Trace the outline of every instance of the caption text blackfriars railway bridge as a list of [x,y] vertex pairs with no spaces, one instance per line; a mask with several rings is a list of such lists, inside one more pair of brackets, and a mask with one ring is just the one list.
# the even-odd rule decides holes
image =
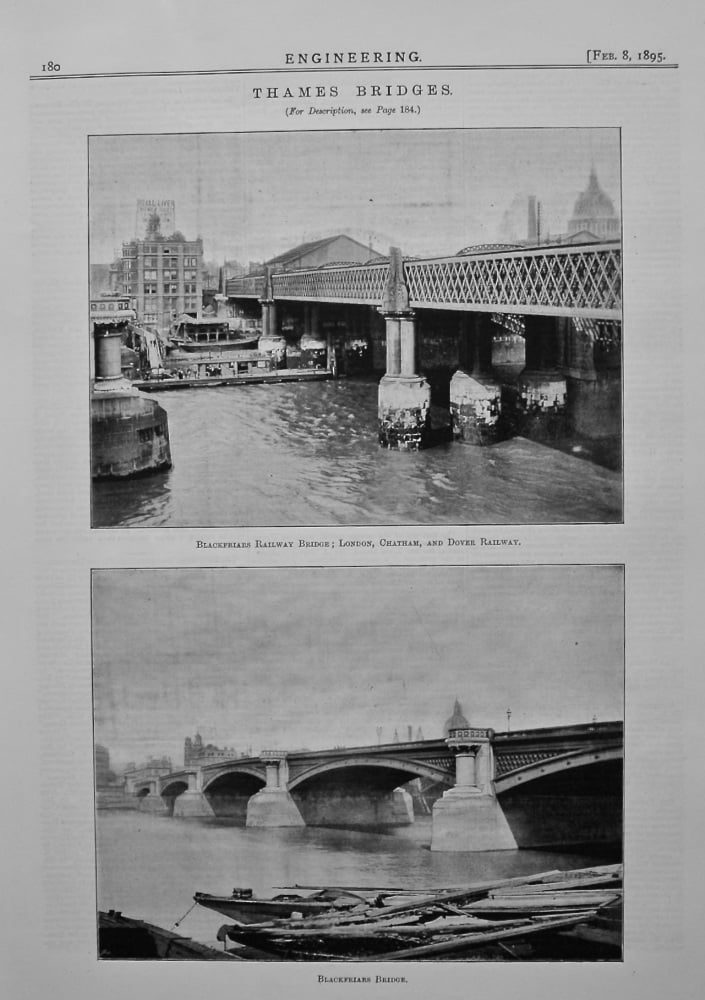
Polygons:
[[607,722],[501,733],[474,727],[452,730],[446,739],[317,751],[264,751],[256,757],[239,757],[202,766],[191,766],[157,777],[128,780],[128,792],[139,799],[141,809],[181,818],[224,816],[253,827],[332,826],[363,829],[412,823],[418,809],[430,811],[422,789],[432,800],[432,850],[463,851],[616,843],[622,839],[623,722]]
[[[400,249],[391,248],[389,258],[362,264],[328,264],[311,269],[275,271],[270,266],[264,275],[229,279],[225,291],[230,302],[257,300],[263,313],[260,349],[284,355],[291,315],[296,315],[300,344],[331,358],[334,348],[331,318],[342,322],[349,336],[385,344],[385,372],[379,387],[379,436],[383,446],[414,449],[434,442],[433,395],[437,388],[426,376],[428,368],[441,363],[455,371],[441,403],[449,409],[452,433],[473,443],[485,444],[516,433],[538,438],[555,435],[556,427],[567,422],[570,430],[595,438],[617,435],[621,426],[621,246],[618,241],[549,247],[469,249],[453,256],[429,259],[403,259]],[[508,394],[492,369],[492,342],[498,333],[520,334],[525,344],[525,368]],[[457,347],[454,357],[447,348],[451,341]]]

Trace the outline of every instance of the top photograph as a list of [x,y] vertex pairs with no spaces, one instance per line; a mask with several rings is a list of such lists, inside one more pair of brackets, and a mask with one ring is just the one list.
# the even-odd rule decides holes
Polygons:
[[311,527],[622,523],[623,507],[621,146],[618,128],[347,130],[90,136],[88,143],[90,427],[93,527]]

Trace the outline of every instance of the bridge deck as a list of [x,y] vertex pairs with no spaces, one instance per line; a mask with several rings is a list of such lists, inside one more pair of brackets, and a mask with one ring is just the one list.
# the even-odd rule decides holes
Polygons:
[[[404,260],[403,270],[411,307],[533,315],[566,316],[621,321],[621,243],[611,242],[458,255],[438,258]],[[270,276],[274,300],[381,305],[390,265],[385,263],[326,265],[319,268],[275,273]],[[262,275],[228,280],[226,290],[229,297],[262,298],[267,280]]]
[[[612,754],[623,747],[623,721],[551,727],[507,733],[495,733],[492,739],[497,779],[505,781],[515,772],[546,762],[592,751]],[[415,763],[426,769],[431,768],[441,775],[454,767],[454,756],[444,739],[430,740],[318,750],[294,751],[286,755],[292,778],[318,765],[353,765],[356,760],[367,763],[376,759],[381,763],[395,762],[412,770]],[[202,766],[204,774],[213,776],[216,772],[239,771],[253,775],[264,775],[264,766],[259,755],[252,757],[237,757],[230,760],[219,760]],[[194,768],[183,768],[161,777],[161,786],[180,780],[187,781],[187,776]]]

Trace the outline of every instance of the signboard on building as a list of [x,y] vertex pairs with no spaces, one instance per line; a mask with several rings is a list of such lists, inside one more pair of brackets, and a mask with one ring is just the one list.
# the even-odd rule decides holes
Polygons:
[[135,235],[136,239],[144,239],[148,229],[151,218],[156,214],[159,218],[159,230],[163,236],[169,236],[176,230],[175,219],[175,201],[162,199],[140,199],[137,201]]

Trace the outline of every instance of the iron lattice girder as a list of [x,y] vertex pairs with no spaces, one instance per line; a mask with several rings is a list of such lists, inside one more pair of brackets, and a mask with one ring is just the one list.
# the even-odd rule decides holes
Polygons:
[[[616,242],[596,245],[548,248],[404,261],[404,274],[412,307],[491,312],[509,314],[566,316],[619,321],[621,317],[621,245]],[[388,263],[359,265],[346,265],[272,274],[274,299],[381,305],[389,270]],[[239,278],[228,283],[228,293],[237,295]],[[246,290],[244,283],[240,294],[252,294],[252,282]]]
[[406,261],[404,268],[411,305],[509,313],[578,316],[600,319],[619,319],[621,315],[621,247],[618,242],[580,247],[562,247],[454,257],[425,261]]
[[381,303],[389,269],[388,263],[374,265],[329,267],[314,270],[286,272],[272,275],[272,286],[275,299],[299,299],[334,302],[377,305]]

